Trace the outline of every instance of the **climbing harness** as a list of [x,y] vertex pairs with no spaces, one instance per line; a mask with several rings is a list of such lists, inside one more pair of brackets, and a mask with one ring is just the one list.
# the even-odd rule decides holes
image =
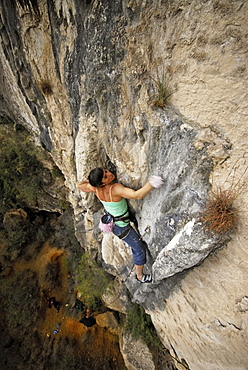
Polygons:
[[129,224],[127,228],[128,229],[125,229],[122,233],[118,234],[114,234],[120,239],[123,239],[128,236],[131,230],[131,226]]
[[114,216],[105,210],[105,214],[103,215],[99,224],[99,228],[104,232],[106,233],[110,233],[114,230],[113,229],[115,222],[121,221],[125,221],[124,222],[129,220],[129,215],[127,216],[124,215],[128,213],[128,210],[120,216]]

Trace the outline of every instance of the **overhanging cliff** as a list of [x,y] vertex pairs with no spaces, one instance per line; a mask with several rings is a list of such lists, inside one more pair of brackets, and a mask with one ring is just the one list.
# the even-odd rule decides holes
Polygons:
[[[180,360],[184,359],[192,370],[247,369],[247,307],[240,306],[247,294],[247,256],[245,223],[247,182],[244,173],[247,163],[247,21],[247,1],[241,1],[128,1],[124,0],[88,1],[42,0],[26,2],[31,7],[21,7],[22,2],[1,0],[0,87],[1,96],[0,105],[1,115],[7,115],[30,131],[38,144],[49,152],[65,177],[65,185],[70,191],[69,199],[74,209],[76,234],[83,247],[93,255],[100,255],[106,269],[123,280],[134,301],[142,304],[151,316],[160,338],[173,355]],[[166,182],[161,189],[155,190],[142,201],[133,202],[141,233],[149,226],[149,231],[144,237],[149,249],[148,269],[153,269],[155,284],[148,286],[138,285],[131,274],[132,260],[129,249],[111,236],[101,236],[97,227],[101,212],[100,205],[92,195],[84,195],[76,189],[76,182],[86,177],[91,169],[101,164],[116,172],[122,184],[135,188],[141,186],[150,174],[160,174]],[[241,179],[242,185],[236,205],[243,212],[238,231],[232,242],[208,235],[199,221],[199,214],[211,186],[232,186]],[[172,93],[167,106],[162,109],[151,104],[157,97],[157,83],[164,78]]]

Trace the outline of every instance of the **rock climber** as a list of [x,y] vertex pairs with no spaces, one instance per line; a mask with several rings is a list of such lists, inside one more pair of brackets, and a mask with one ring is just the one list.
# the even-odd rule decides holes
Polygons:
[[130,246],[132,250],[133,257],[136,273],[136,279],[141,283],[148,283],[152,282],[152,275],[143,273],[144,266],[146,262],[146,252],[145,245],[137,231],[130,225],[130,221],[128,208],[127,199],[142,199],[154,188],[162,187],[163,179],[159,176],[151,176],[144,186],[137,190],[125,187],[121,184],[115,181],[115,175],[106,169],[103,169],[98,167],[91,171],[87,180],[83,180],[77,184],[78,189],[84,192],[93,192],[102,203],[107,213],[105,216],[112,216],[113,222],[113,227],[112,232]]

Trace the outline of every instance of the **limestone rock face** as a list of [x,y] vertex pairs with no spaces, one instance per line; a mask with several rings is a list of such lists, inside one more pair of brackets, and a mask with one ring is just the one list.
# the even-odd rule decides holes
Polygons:
[[117,334],[118,336],[118,322],[113,313],[114,312],[105,312],[105,313],[97,315],[96,317],[96,321],[99,326],[104,328],[108,328],[108,330],[114,334]]
[[121,282],[120,279],[115,279],[113,283],[105,292],[102,297],[104,302],[106,306],[115,311],[117,311],[126,314],[129,307],[130,302],[128,296],[128,292],[125,283]]
[[154,281],[160,281],[186,269],[190,268],[196,265],[206,258],[211,251],[220,246],[225,241],[216,235],[207,235],[201,224],[196,224],[194,219],[187,223],[161,251],[158,255],[153,265],[153,271]]
[[124,334],[121,343],[121,350],[126,366],[128,370],[155,370],[155,366],[153,361],[152,354],[147,346],[140,340],[135,341],[129,334]]
[[[246,370],[248,361],[247,260],[247,151],[247,32],[248,2],[244,0],[186,1],[175,0],[169,1],[116,0],[110,1],[36,0],[39,12],[20,6],[25,2],[3,0],[0,5],[0,116],[8,115],[15,123],[23,124],[32,134],[37,143],[50,153],[66,179],[65,183],[75,215],[75,232],[83,247],[94,255],[101,255],[105,269],[122,280],[135,302],[141,304],[151,316],[162,342],[181,363],[187,363],[190,370]],[[113,236],[102,236],[98,228],[102,207],[93,194],[84,194],[76,188],[76,182],[87,177],[90,170],[97,166],[104,166],[116,173],[122,183],[133,188],[143,185],[150,175],[161,175],[165,181],[164,186],[154,190],[143,200],[130,202],[136,211],[140,231],[148,246],[148,260],[146,269],[154,272],[155,284],[141,285],[134,280],[132,256],[129,248]],[[197,220],[210,190],[219,187],[237,190],[235,205],[241,216],[236,233],[230,241],[217,238],[206,233]],[[158,88],[164,80],[171,93],[168,104],[162,109],[152,105],[158,98]]]

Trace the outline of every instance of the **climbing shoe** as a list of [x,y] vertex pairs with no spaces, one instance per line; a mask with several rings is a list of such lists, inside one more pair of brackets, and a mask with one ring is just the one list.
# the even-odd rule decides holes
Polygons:
[[139,283],[151,283],[152,281],[152,275],[150,274],[143,274],[142,278],[140,279],[142,280],[138,279],[137,275],[136,274],[136,279],[137,279]]

